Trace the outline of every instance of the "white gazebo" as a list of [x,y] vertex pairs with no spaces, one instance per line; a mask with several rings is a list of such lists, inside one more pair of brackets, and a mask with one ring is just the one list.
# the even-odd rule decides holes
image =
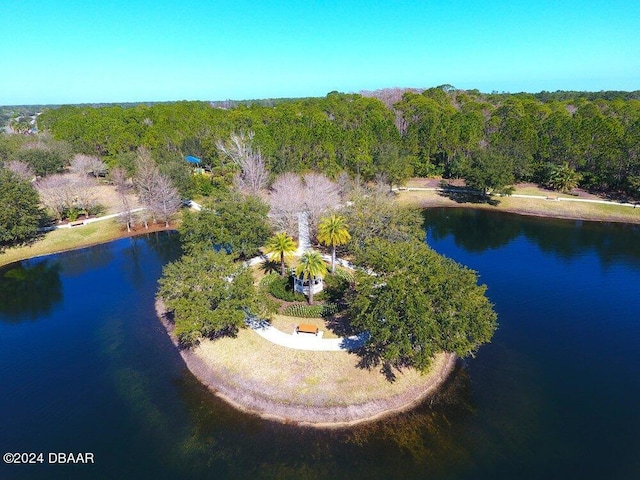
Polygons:
[[314,295],[322,291],[323,289],[323,282],[321,278],[309,279],[304,280],[297,276],[294,272],[293,276],[294,282],[294,290],[303,294],[308,297],[311,289]]

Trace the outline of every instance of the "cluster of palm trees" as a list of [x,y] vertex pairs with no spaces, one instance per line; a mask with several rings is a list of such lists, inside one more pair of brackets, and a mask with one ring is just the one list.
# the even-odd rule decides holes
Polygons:
[[[321,219],[319,224],[317,238],[320,243],[331,248],[331,272],[335,273],[335,265],[336,247],[347,243],[351,237],[348,231],[344,218],[335,214]],[[280,232],[271,237],[264,249],[269,258],[280,263],[281,277],[286,275],[286,261],[296,252],[297,247],[293,239],[284,232]],[[299,264],[296,269],[296,274],[304,280],[312,282],[316,279],[323,279],[327,272],[327,267],[320,253],[314,250],[308,250],[302,254]],[[309,290],[309,303],[313,304],[313,288]]]

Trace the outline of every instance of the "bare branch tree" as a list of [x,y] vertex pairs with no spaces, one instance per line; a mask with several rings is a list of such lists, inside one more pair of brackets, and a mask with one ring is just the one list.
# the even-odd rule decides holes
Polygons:
[[269,177],[269,173],[263,155],[259,149],[254,150],[252,144],[254,136],[253,132],[246,133],[240,132],[239,134],[233,133],[227,142],[217,141],[216,145],[220,153],[224,156],[232,160],[232,162],[240,168],[240,172],[234,177],[236,187],[240,190],[253,195],[257,195],[262,190],[266,188]]
[[297,238],[298,213],[304,210],[304,186],[301,179],[297,174],[291,173],[286,173],[279,176],[272,185],[270,194],[268,200],[270,207],[270,211],[269,215],[277,231],[283,231],[292,236]]
[[230,139],[227,141],[220,140],[216,142],[216,146],[221,154],[232,160],[237,165],[241,167],[242,165],[243,159],[249,157],[253,151],[251,145],[255,134],[251,130],[247,133],[242,131],[239,133],[232,133]]
[[9,170],[13,172],[21,178],[30,181],[34,180],[35,174],[32,168],[25,162],[20,161],[16,160],[12,160],[5,163],[5,167]]
[[279,230],[284,231],[293,236],[297,237],[298,214],[303,211],[309,213],[309,225],[312,231],[316,228],[319,219],[322,213],[338,204],[340,199],[338,185],[322,174],[314,173],[305,174],[302,178],[296,174],[286,173],[278,177],[272,186],[269,198],[270,210],[270,216],[275,227]]
[[72,191],[74,195],[73,200],[72,207],[85,212],[87,216],[92,212],[97,205],[97,202],[94,194],[95,190],[96,182],[94,179],[82,175],[78,175],[70,178]]
[[269,172],[267,168],[263,157],[260,151],[251,154],[253,155],[245,161],[242,166],[242,171],[234,177],[234,182],[239,190],[256,196],[262,190],[266,188],[269,177]]
[[63,219],[65,214],[71,210],[84,211],[87,216],[97,204],[94,194],[95,181],[82,175],[66,174],[53,174],[36,181],[35,185],[40,195],[41,201],[49,208],[53,211],[59,221]]
[[128,177],[127,173],[125,169],[121,167],[115,167],[110,173],[110,178],[118,193],[127,192],[131,189],[128,181]]
[[340,201],[339,190],[338,185],[323,174],[317,173],[308,173],[303,176],[304,188],[303,193],[304,209],[309,215],[309,226],[313,233],[322,214],[329,209],[338,205]]
[[134,181],[140,202],[148,210],[141,217],[147,229],[150,216],[154,224],[156,220],[164,221],[167,228],[171,218],[179,208],[181,204],[181,200],[178,192],[169,178],[160,173],[148,150],[140,149],[138,153],[138,157],[136,161],[136,174]]
[[[146,149],[140,147],[136,161],[136,173],[134,179],[134,183],[141,205],[149,209],[153,201],[153,194],[156,183],[160,173],[156,164],[152,158],[150,152]],[[145,216],[145,228],[148,228],[148,222]]]
[[178,191],[169,178],[164,175],[159,175],[156,179],[156,183],[153,189],[151,201],[149,208],[156,218],[161,221],[165,222],[165,226],[169,228],[169,223],[174,214],[178,211],[182,203]]
[[122,167],[117,167],[111,171],[111,179],[114,184],[121,208],[121,215],[117,218],[125,224],[128,232],[130,232],[134,222],[134,218],[132,212],[132,207],[129,195],[132,186],[129,184],[126,171]]
[[95,177],[104,175],[107,171],[107,167],[105,163],[97,157],[83,154],[76,154],[71,161],[70,166],[71,171],[79,174],[86,175],[92,174]]
[[44,205],[50,209],[54,214],[59,222],[61,221],[66,210],[71,203],[73,198],[70,187],[70,183],[64,175],[58,174],[54,174],[40,179],[34,184]]

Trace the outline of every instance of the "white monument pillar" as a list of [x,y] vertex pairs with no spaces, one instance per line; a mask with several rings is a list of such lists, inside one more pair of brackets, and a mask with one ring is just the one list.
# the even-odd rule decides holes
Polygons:
[[305,252],[310,249],[311,243],[310,245],[309,222],[309,217],[307,212],[300,212],[298,215],[298,245],[297,255],[301,255]]

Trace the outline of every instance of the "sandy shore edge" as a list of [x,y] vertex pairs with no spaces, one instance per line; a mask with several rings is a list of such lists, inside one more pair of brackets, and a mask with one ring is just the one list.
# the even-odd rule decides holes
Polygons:
[[[445,354],[445,359],[436,370],[425,376],[423,384],[408,389],[400,394],[374,400],[360,404],[341,406],[301,405],[278,402],[258,392],[247,389],[242,389],[225,381],[225,371],[205,361],[189,350],[179,349],[179,352],[187,367],[198,380],[212,391],[215,395],[236,408],[247,413],[253,414],[265,419],[291,424],[321,428],[340,428],[373,421],[414,408],[435,392],[446,380],[454,369],[457,361],[456,355],[451,353]],[[170,337],[174,345],[179,348],[177,338],[173,333],[174,325],[168,320],[165,308],[161,300],[157,298],[155,305],[157,315]]]

